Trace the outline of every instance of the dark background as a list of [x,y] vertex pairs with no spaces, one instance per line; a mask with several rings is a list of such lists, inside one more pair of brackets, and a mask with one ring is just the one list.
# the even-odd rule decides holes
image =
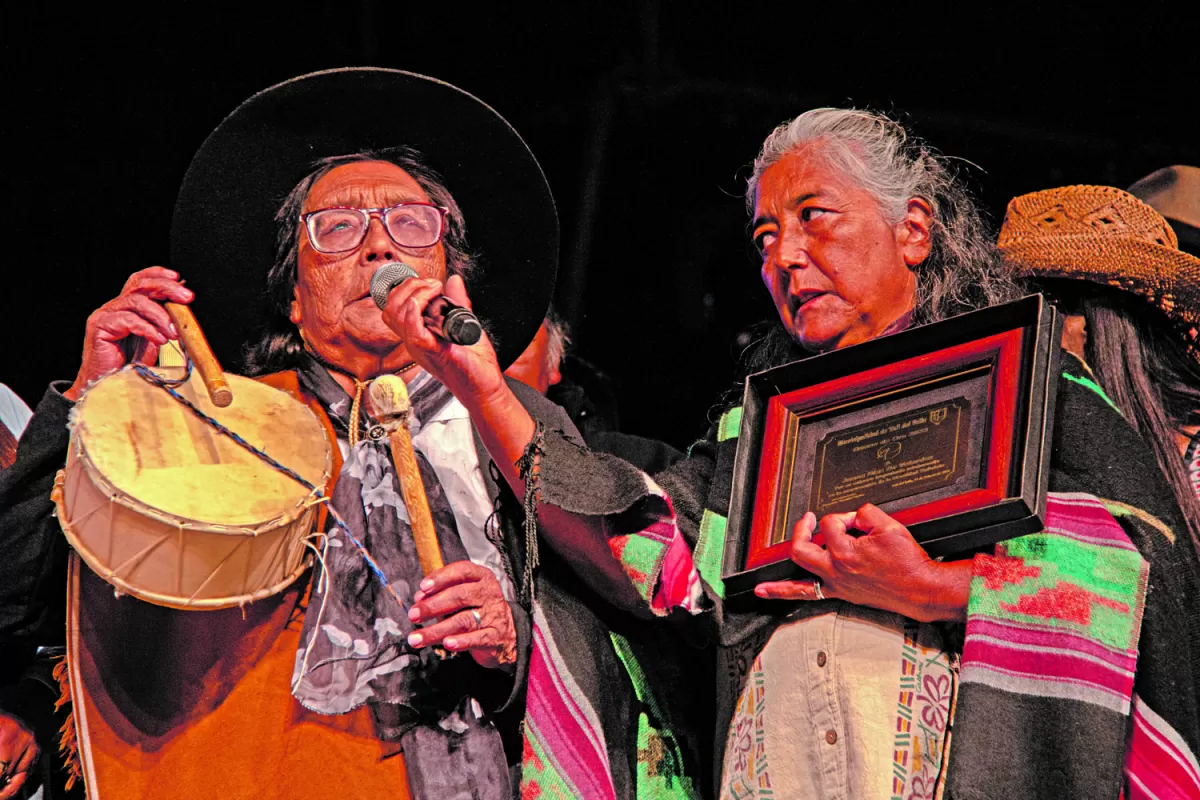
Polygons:
[[945,153],[962,159],[971,184],[997,226],[1009,197],[1070,182],[1126,185],[1161,165],[1200,162],[1200,136],[1193,121],[1200,71],[1194,40],[1199,20],[1195,3],[1080,4],[1051,10],[1015,4],[963,8],[900,4],[883,13],[876,4],[624,2],[494,6],[363,0],[300,5],[172,3],[131,11],[109,8],[82,12],[57,4],[33,12],[8,10],[4,30],[4,278],[0,377],[34,406],[49,380],[75,375],[86,315],[116,294],[130,271],[165,261],[173,197],[194,151],[221,118],[256,90],[304,72],[347,65],[393,66],[439,77],[478,95],[511,121],[541,161],[556,195],[564,234],[558,302],[572,325],[577,350],[617,382],[624,428],[683,446],[704,429],[706,412],[731,381],[737,333],[771,313],[747,243],[741,191],[757,146],[774,125],[813,106],[854,104],[892,112]]

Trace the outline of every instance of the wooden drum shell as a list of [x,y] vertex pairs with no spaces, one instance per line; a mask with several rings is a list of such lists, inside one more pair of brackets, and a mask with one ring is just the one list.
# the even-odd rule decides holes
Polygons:
[[[263,515],[260,502],[249,509],[237,522],[204,520],[155,505],[130,493],[130,480],[115,481],[105,474],[94,453],[96,433],[88,424],[88,399],[104,393],[104,383],[116,380],[141,382],[155,405],[156,420],[167,429],[196,428],[193,421],[175,415],[192,415],[186,408],[127,369],[96,384],[80,401],[72,415],[71,438],[66,467],[57,477],[54,493],[57,515],[66,537],[90,568],[120,591],[158,605],[182,609],[218,609],[242,605],[276,594],[296,580],[308,567],[305,542],[317,510],[307,489],[288,477],[295,491],[276,501],[278,507]],[[311,411],[287,395],[255,381],[229,375],[235,395],[234,407],[264,396],[272,414],[287,416],[286,428],[307,445],[320,449],[303,464],[282,462],[324,490],[332,461],[323,428]],[[258,478],[278,485],[279,473],[263,462],[222,436],[218,448],[208,441],[206,451],[217,454],[196,471],[237,470],[235,479],[259,467],[264,471]],[[179,389],[188,399],[268,453],[278,449],[233,426],[239,420],[221,421],[223,409],[214,409],[195,377]],[[216,505],[228,499],[228,480],[223,491],[211,499]],[[104,435],[111,435],[120,425],[106,423]],[[121,388],[123,392],[144,390],[135,384]]]

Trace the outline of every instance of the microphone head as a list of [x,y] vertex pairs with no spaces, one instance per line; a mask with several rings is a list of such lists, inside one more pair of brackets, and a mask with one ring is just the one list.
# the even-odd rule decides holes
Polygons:
[[391,290],[404,281],[410,278],[418,277],[418,273],[413,268],[401,262],[389,262],[382,265],[373,273],[370,283],[370,293],[375,303],[381,310],[385,308],[388,296]]

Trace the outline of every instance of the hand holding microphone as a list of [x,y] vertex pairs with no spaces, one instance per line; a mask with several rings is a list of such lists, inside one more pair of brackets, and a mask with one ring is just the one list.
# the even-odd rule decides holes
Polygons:
[[[450,343],[469,346],[478,342],[482,333],[482,327],[477,317],[470,311],[457,305],[443,295],[434,298],[424,310],[423,316],[429,329],[436,335]],[[406,280],[419,277],[415,270],[403,262],[388,262],[379,267],[372,276],[370,283],[370,293],[375,303],[381,310],[385,308],[391,291]]]
[[[444,385],[470,409],[475,401],[491,403],[509,393],[495,353],[478,320],[471,312],[440,293],[444,291],[464,306],[469,304],[461,279],[451,275],[443,288],[433,281],[423,280],[410,266],[392,261],[377,268],[370,282],[372,300],[383,309],[384,322],[405,339],[409,356]],[[409,278],[416,278],[403,288],[398,285]],[[393,291],[400,297],[390,296]]]

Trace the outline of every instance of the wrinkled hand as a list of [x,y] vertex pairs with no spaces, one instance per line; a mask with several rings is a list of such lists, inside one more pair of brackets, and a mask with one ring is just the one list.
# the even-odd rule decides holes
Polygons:
[[126,365],[126,356],[121,343],[129,337],[135,337],[133,350],[135,361],[152,365],[157,359],[158,349],[170,339],[178,339],[178,334],[161,302],[170,301],[187,304],[192,301],[194,294],[179,282],[179,274],[172,270],[157,266],[138,271],[130,276],[120,294],[91,314],[87,322],[81,367],[74,382],[64,396],[76,401],[89,384]]
[[444,285],[437,280],[412,278],[403,282],[391,292],[382,315],[384,322],[402,338],[412,358],[441,382],[458,398],[471,397],[489,398],[508,390],[487,331],[475,345],[465,346],[452,344],[430,332],[422,313],[434,298],[443,294],[457,305],[468,309],[472,307],[461,278],[452,275]]
[[39,752],[33,734],[16,719],[0,711],[0,800],[8,800],[16,796],[34,768]]
[[[875,506],[868,503],[855,512],[826,515],[820,522],[819,529],[825,546],[812,541],[818,527],[815,515],[810,511],[796,524],[791,549],[791,560],[820,579],[822,596],[894,612],[921,621],[964,619],[971,575],[971,561],[940,563],[930,558],[905,527]],[[815,582],[810,579],[760,583],[754,591],[757,596],[770,599],[817,600]],[[865,535],[853,536],[849,530],[856,530]]]
[[451,652],[468,651],[480,665],[490,668],[506,667],[516,663],[516,633],[511,611],[497,579],[490,569],[467,561],[458,561],[435,571],[422,580],[408,617],[415,623],[427,623],[408,637],[412,647],[426,647],[440,644]]

